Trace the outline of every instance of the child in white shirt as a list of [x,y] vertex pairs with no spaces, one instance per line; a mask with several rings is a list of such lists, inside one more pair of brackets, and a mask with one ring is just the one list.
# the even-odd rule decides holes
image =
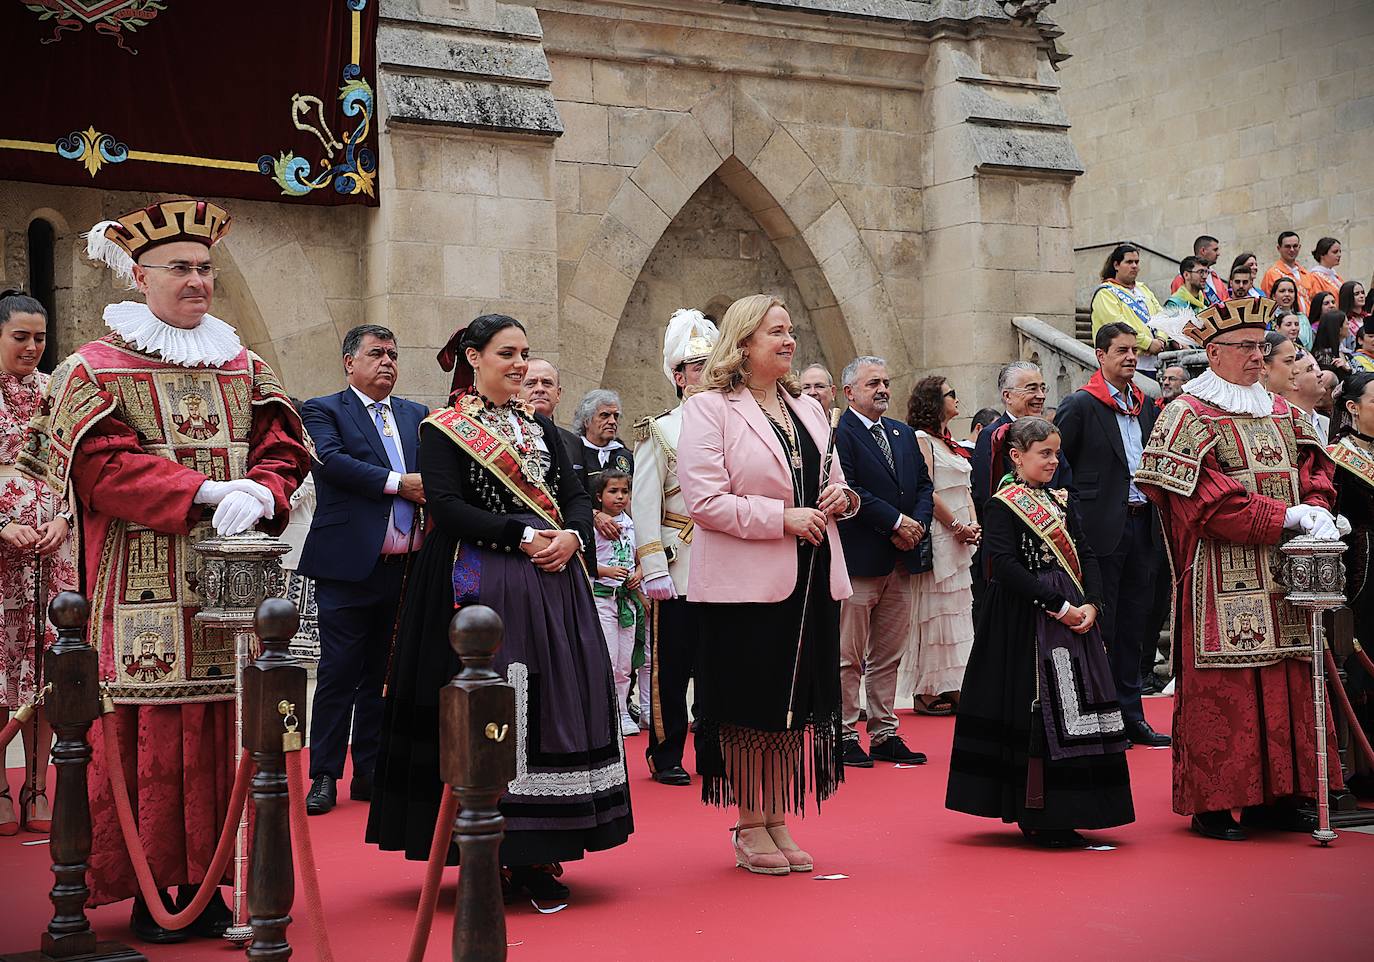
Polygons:
[[595,481],[594,500],[602,511],[620,526],[618,538],[607,538],[598,530],[596,534],[596,578],[593,585],[595,600],[613,671],[622,736],[638,735],[640,725],[628,714],[627,701],[636,641],[642,639],[645,627],[644,607],[637,594],[643,572],[636,562],[633,522],[626,511],[630,501],[630,476],[624,471],[610,469],[600,472]]

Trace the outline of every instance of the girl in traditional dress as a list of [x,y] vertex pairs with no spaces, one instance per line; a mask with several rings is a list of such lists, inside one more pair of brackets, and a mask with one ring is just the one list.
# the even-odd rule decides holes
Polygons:
[[[457,607],[478,603],[494,609],[504,621],[504,640],[491,666],[506,677],[516,692],[516,774],[500,804],[506,828],[501,848],[508,897],[526,895],[539,901],[567,899],[560,863],[624,843],[633,829],[622,739],[610,665],[583,557],[594,546],[590,500],[550,420],[518,400],[530,353],[524,327],[510,316],[482,315],[451,338],[439,361],[454,372],[452,403],[422,423],[419,461],[430,522],[425,541],[407,587],[389,681],[366,840],[415,860],[427,860],[443,788],[439,775],[439,693],[461,666],[448,644],[448,627]],[[448,862],[457,862],[457,845],[450,845]]]
[[949,715],[956,707],[974,637],[972,610],[972,558],[981,536],[972,501],[970,452],[951,437],[948,425],[958,414],[958,396],[947,380],[937,375],[920,380],[909,398],[907,423],[915,430],[921,453],[930,471],[934,487],[934,522],[932,533],[932,570],[914,575],[913,634],[899,670],[899,692],[913,692],[915,711],[931,715]]
[[[19,473],[16,462],[30,418],[36,413],[46,390],[49,376],[36,370],[46,345],[47,314],[40,302],[13,288],[0,293],[0,602],[3,606],[3,621],[0,625],[0,725],[14,710],[31,703],[35,695],[37,626],[40,618],[47,627],[46,606],[60,591],[75,590],[77,578],[72,541],[68,538],[71,522],[70,507],[54,499],[46,486]],[[21,731],[27,764],[17,818],[7,783],[0,792],[0,835],[14,835],[21,825],[36,833],[49,832],[52,817],[45,789],[51,730],[41,709]],[[42,600],[34,593],[41,584]]]
[[839,601],[852,593],[835,520],[858,513],[858,496],[846,486],[838,457],[826,462],[831,430],[819,402],[802,394],[791,367],[796,344],[789,315],[780,299],[760,293],[736,300],[723,315],[718,340],[702,373],[702,389],[685,402],[676,471],[694,528],[688,598],[699,604],[700,650],[696,679],[698,703],[696,757],[705,803],[736,808],[733,843],[736,865],[758,875],[782,875],[813,870],[812,856],[796,844],[785,821],[788,813],[803,813],[809,793],[819,802],[829,796],[843,778],[839,672]]
[[985,505],[982,551],[992,570],[966,674],[956,722],[946,805],[954,810],[1015,823],[1034,844],[1056,848],[1079,847],[1087,843],[1075,829],[1102,829],[1134,821],[1125,750],[1129,747],[1103,642],[1096,626],[1100,593],[1098,568],[1066,492],[1046,488],[1057,468],[1060,440],[1056,428],[1043,418],[1029,417],[1015,420],[1006,433],[1015,473]]

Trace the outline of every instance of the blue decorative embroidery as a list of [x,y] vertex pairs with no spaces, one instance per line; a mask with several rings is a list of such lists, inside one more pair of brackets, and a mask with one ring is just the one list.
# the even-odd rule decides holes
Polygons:
[[453,576],[454,608],[460,608],[466,605],[475,604],[479,599],[481,576],[481,560],[478,551],[464,542],[459,547],[454,563]]

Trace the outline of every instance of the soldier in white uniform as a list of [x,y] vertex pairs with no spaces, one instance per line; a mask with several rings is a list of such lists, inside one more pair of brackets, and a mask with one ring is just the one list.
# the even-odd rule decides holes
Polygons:
[[[694,604],[687,602],[690,548],[693,528],[676,476],[676,452],[681,424],[681,402],[675,409],[637,423],[631,510],[635,520],[637,556],[643,570],[643,591],[653,602],[651,641],[651,721],[646,756],[654,779],[662,784],[686,786],[691,778],[681,764],[688,725],[686,695],[696,656],[698,631]],[[698,310],[683,309],[672,314],[664,338],[664,373],[675,386],[680,401],[686,389],[699,384],[703,366],[719,335],[715,325]]]

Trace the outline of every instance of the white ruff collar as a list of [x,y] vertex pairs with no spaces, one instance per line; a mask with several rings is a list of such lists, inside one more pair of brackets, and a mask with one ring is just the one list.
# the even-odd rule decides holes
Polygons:
[[196,328],[188,329],[177,328],[162,321],[143,302],[125,301],[106,306],[103,315],[105,324],[125,341],[144,352],[157,355],[169,363],[191,366],[219,367],[236,358],[243,348],[236,331],[227,323],[207,313]]
[[1259,382],[1245,387],[1227,381],[1210,369],[1185,384],[1185,392],[1229,413],[1255,417],[1270,416],[1273,412],[1273,398]]

